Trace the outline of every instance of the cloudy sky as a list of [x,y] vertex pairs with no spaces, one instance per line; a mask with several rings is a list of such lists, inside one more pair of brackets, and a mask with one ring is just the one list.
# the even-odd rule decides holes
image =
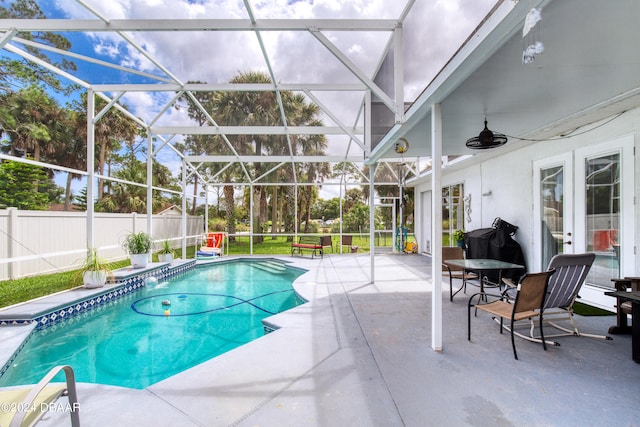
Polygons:
[[[204,32],[137,32],[128,34],[133,40],[182,82],[197,81],[212,83],[226,83],[240,71],[267,71],[267,65],[254,32],[227,31]],[[416,0],[404,23],[405,101],[413,101],[495,4],[497,0]],[[282,83],[352,83],[358,80],[312,36],[305,32],[269,32],[261,34],[276,79]],[[197,19],[248,19],[249,15],[242,0],[84,0],[86,4],[106,19],[170,19],[174,18]],[[256,19],[284,18],[343,19],[399,19],[407,4],[407,0],[247,0]],[[163,74],[159,68],[146,59],[119,35],[114,33],[97,33],[92,35],[70,34],[76,51],[92,50],[92,56],[155,74]],[[351,60],[371,78],[390,36],[389,32],[364,32],[351,31],[323,33]],[[58,0],[44,3],[49,17],[96,19],[95,15],[74,0]],[[144,79],[122,73],[96,72],[95,67],[80,64],[80,77],[94,83],[138,82]],[[137,99],[127,98],[140,115],[156,103],[152,100],[144,100],[152,94],[138,94]],[[346,103],[343,98],[338,105]]]
[[[226,83],[240,72],[269,70],[255,32],[237,31],[155,32],[131,32],[126,35],[147,52],[156,64],[149,60],[117,33],[67,33],[73,44],[72,50],[106,61],[165,77],[162,67],[181,82],[196,81],[212,83]],[[405,103],[414,100],[494,6],[497,0],[415,0],[403,25]],[[281,83],[355,83],[359,80],[315,38],[307,32],[261,32],[265,50],[276,80]],[[243,0],[84,0],[84,4],[105,19],[246,19],[250,16]],[[255,19],[293,18],[334,19],[399,19],[407,6],[407,0],[247,0]],[[368,76],[372,77],[391,36],[390,32],[335,31],[322,33]],[[318,92],[319,101],[338,116],[343,124],[355,125],[363,93]],[[77,76],[91,83],[140,83],[154,81],[134,74],[101,69],[93,64],[75,61],[79,68]],[[170,94],[136,92],[125,96],[123,100],[138,117],[150,119],[160,110]],[[96,19],[96,14],[74,0],[43,0],[40,4],[48,18],[69,18]],[[184,124],[184,112],[170,108],[157,124]],[[329,150],[331,154],[343,153],[349,139],[331,138]],[[333,125],[332,120],[325,116],[325,124]]]

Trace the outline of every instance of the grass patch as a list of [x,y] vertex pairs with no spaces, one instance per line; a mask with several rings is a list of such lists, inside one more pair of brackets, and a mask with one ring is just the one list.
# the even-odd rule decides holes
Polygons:
[[[82,285],[82,279],[77,270],[42,275],[12,280],[0,281],[0,308],[16,304],[76,287]],[[253,244],[253,253],[261,255],[291,255],[291,245],[286,236],[264,236],[262,243]],[[246,255],[250,253],[250,236],[238,236],[235,241],[228,243],[229,255]],[[358,252],[369,253],[369,237],[354,236],[352,245],[359,246]],[[113,270],[131,265],[129,259],[119,261],[113,262],[109,265]],[[195,255],[195,247],[190,245],[187,249],[185,258],[192,259]],[[333,236],[334,252],[339,253],[339,249],[336,245],[339,240],[339,236]],[[177,258],[182,258],[182,250],[178,248],[175,252]],[[157,255],[153,254],[152,260],[157,262]],[[332,253],[327,247],[326,252]],[[344,252],[349,252],[345,247]]]
[[[287,236],[263,236],[263,241],[260,243],[254,243],[253,248],[253,253],[259,255],[291,255],[291,241],[287,241]],[[236,236],[235,241],[229,242],[229,255],[245,255],[250,253],[250,236]],[[369,239],[365,237],[354,236],[352,245],[359,247],[357,252],[369,253]],[[341,253],[337,244],[339,242],[339,236],[332,236],[333,242],[333,253]],[[331,249],[327,247],[324,253],[331,253]],[[348,253],[348,249],[344,247],[343,252]]]
[[[33,299],[76,287],[82,285],[82,278],[78,270],[62,272],[4,281],[0,281],[0,307],[4,307]],[[110,268],[115,269],[130,265],[129,259],[112,263]]]
[[575,302],[573,306],[573,310],[576,314],[584,316],[607,316],[616,315],[613,312],[596,307],[591,306],[580,302]]

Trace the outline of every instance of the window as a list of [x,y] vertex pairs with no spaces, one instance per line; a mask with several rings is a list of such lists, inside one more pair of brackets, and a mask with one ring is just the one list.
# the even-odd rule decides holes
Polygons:
[[459,229],[464,230],[464,184],[461,183],[442,188],[442,214],[443,246],[454,246],[455,242],[453,241],[452,234]]
[[606,287],[612,287],[611,278],[620,277],[620,216],[621,187],[620,154],[612,154],[585,159],[585,174],[586,178],[585,199],[587,250],[596,252],[596,260],[589,275],[589,283]]

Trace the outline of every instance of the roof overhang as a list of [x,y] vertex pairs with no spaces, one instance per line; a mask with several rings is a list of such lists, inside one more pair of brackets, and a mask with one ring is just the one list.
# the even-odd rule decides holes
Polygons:
[[[503,2],[478,29],[406,112],[406,121],[395,126],[373,152],[369,163],[393,155],[393,143],[402,136],[410,142],[409,156],[431,156],[431,112],[433,104],[440,104],[442,113],[442,155],[449,156],[476,154],[490,156],[542,140],[567,136],[577,128],[597,122],[640,105],[640,51],[636,46],[640,31],[633,18],[640,15],[640,3],[629,1],[615,7],[595,0],[541,0],[533,2]],[[536,57],[534,63],[525,65],[522,61],[523,41],[522,32],[525,16],[532,7],[542,8],[539,35],[545,47],[544,53]],[[504,147],[479,152],[465,147],[466,140],[479,134],[487,117],[490,129],[508,135],[510,140]],[[592,31],[592,25],[598,25],[598,31]]]

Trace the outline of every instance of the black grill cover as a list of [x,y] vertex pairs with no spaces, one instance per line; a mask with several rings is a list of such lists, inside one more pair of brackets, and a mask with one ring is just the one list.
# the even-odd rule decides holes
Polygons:
[[[493,259],[523,265],[524,269],[503,270],[502,277],[511,278],[517,282],[526,271],[526,266],[524,256],[520,245],[511,237],[518,228],[498,218],[494,222],[493,227],[474,230],[465,234],[466,258],[471,259]],[[487,274],[488,279],[495,283],[498,279],[498,273],[493,274]]]

